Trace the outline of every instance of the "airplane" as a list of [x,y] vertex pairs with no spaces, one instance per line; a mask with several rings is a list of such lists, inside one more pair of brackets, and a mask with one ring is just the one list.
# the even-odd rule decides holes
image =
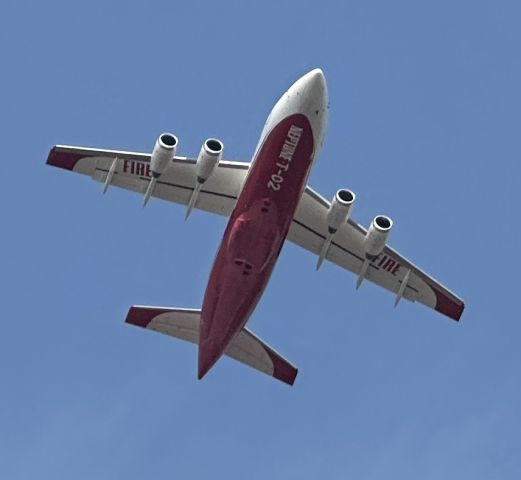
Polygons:
[[394,222],[386,215],[376,215],[367,230],[350,218],[356,195],[351,190],[339,188],[330,203],[306,184],[310,171],[322,145],[327,127],[328,97],[326,81],[322,70],[317,68],[298,79],[278,100],[268,117],[250,163],[223,160],[223,143],[217,138],[208,138],[203,144],[196,159],[177,156],[178,138],[169,132],[159,135],[151,154],[70,146],[56,145],[49,152],[46,164],[89,176],[103,185],[103,194],[112,186],[142,193],[144,206],[154,197],[187,206],[186,219],[194,208],[228,217],[228,222],[210,274],[201,309],[131,306],[126,317],[128,323],[198,344],[198,378],[202,379],[222,355],[226,355],[290,385],[296,380],[297,368],[249,330],[246,325],[265,289],[286,239],[317,255],[316,270],[327,260],[357,275],[356,288],[366,279],[395,294],[395,306],[403,299],[423,304],[458,322],[464,310],[464,301],[386,244]]

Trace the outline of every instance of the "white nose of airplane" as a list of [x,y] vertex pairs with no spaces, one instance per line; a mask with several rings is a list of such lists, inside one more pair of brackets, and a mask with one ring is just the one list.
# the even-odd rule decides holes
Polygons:
[[280,121],[289,116],[295,114],[302,114],[307,117],[311,125],[313,133],[316,155],[322,144],[327,126],[327,121],[328,95],[326,82],[324,74],[320,68],[315,68],[298,79],[282,96],[274,106],[264,126],[256,151],[257,152],[265,137]]
[[312,70],[297,80],[290,88],[287,93],[288,95],[287,107],[296,112],[302,113],[306,115],[312,126],[317,153],[320,148],[324,138],[327,122],[328,95],[326,81],[323,73],[321,69],[317,68]]
[[312,70],[300,78],[292,85],[287,93],[291,96],[301,97],[304,102],[308,101],[313,104],[323,106],[327,105],[327,88],[324,74],[320,68]]
[[315,91],[316,94],[326,94],[326,84],[324,74],[320,68],[317,68],[304,75],[301,79],[306,85],[309,89]]

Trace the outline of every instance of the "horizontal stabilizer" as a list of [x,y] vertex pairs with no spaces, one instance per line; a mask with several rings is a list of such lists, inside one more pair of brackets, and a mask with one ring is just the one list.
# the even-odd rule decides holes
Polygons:
[[[140,306],[131,306],[125,322],[175,337],[198,345],[199,337],[199,326],[201,314],[201,310],[197,309],[167,308]],[[234,338],[225,351],[225,355],[271,376],[285,383],[292,385],[297,374],[297,369],[274,350],[251,332],[245,328]]]

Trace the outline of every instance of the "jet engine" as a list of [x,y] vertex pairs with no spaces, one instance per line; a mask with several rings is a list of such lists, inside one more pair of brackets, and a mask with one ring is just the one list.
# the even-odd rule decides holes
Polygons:
[[362,283],[367,273],[371,260],[378,256],[383,251],[389,234],[393,224],[392,220],[388,217],[383,215],[377,215],[371,223],[364,239],[363,246],[365,255],[365,259],[360,270],[356,286],[357,290]]
[[170,133],[163,133],[157,138],[151,157],[151,169],[152,177],[145,192],[143,207],[146,206],[153,192],[158,179],[164,171],[169,163],[175,156],[178,140],[176,136]]
[[197,159],[195,169],[197,180],[188,203],[185,219],[186,220],[194,207],[202,186],[208,179],[222,158],[223,144],[220,140],[213,138],[208,138],[203,144]]
[[334,235],[340,227],[349,217],[351,209],[355,200],[355,195],[351,190],[345,189],[339,189],[336,193],[333,198],[326,218],[328,230],[328,233],[324,240],[317,260],[316,269],[319,269],[328,252]]
[[223,148],[224,148],[223,144],[220,140],[213,138],[209,138],[202,145],[196,164],[196,174],[198,183],[204,183],[210,176],[222,157]]
[[339,189],[336,193],[332,200],[330,208],[327,215],[327,219],[328,231],[331,233],[335,233],[342,224],[344,222],[349,218],[350,212],[356,198],[354,193],[347,189]]
[[151,158],[151,166],[152,176],[156,178],[160,176],[164,171],[169,162],[174,158],[178,141],[175,135],[168,133],[163,133],[158,137],[153,150]]
[[393,224],[392,220],[388,217],[383,215],[378,215],[373,220],[370,225],[364,240],[364,249],[367,258],[371,259],[379,255],[383,251],[389,234]]

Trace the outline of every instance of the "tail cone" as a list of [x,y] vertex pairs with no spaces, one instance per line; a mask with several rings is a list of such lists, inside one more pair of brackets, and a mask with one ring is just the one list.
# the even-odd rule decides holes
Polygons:
[[221,356],[223,352],[219,345],[215,341],[208,339],[200,343],[199,347],[198,358],[198,379],[202,379],[206,374],[213,366]]

